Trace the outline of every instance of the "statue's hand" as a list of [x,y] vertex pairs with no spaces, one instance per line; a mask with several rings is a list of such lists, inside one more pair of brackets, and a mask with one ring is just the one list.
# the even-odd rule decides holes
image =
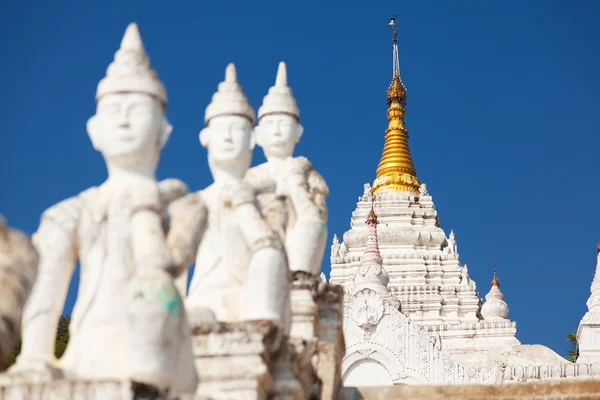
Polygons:
[[6,374],[0,375],[0,385],[11,383],[41,383],[63,378],[63,371],[57,366],[55,362],[38,362],[17,360],[17,363],[9,369]]
[[290,196],[294,188],[302,187],[306,190],[307,181],[305,173],[301,166],[293,159],[289,157],[283,164],[276,178],[277,180],[277,193],[286,196]]
[[224,186],[222,192],[221,191],[222,200],[227,208],[233,208],[244,203],[250,203],[256,201],[256,191],[254,187],[250,184],[246,182],[240,180],[235,182],[230,183]]
[[163,180],[158,183],[159,192],[162,204],[167,204],[172,202],[183,197],[190,192],[186,184],[182,181],[178,179],[171,178]]
[[162,208],[160,188],[157,182],[153,180],[144,180],[134,184],[129,188],[131,195],[132,207],[133,213],[134,213],[143,209],[156,211],[157,213],[161,213]]

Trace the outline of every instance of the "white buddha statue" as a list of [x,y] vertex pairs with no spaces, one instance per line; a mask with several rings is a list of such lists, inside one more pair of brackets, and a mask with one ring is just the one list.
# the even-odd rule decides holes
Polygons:
[[[24,313],[22,351],[11,373],[43,379],[60,371],[69,379],[137,379],[140,372],[142,380],[155,380],[180,392],[193,392],[198,381],[191,354],[190,333],[182,303],[175,290],[166,290],[178,274],[192,262],[200,233],[188,227],[202,226],[204,215],[202,203],[186,204],[186,215],[176,211],[168,218],[165,206],[186,187],[171,180],[160,186],[155,177],[160,152],[172,130],[165,117],[167,99],[165,88],[150,65],[136,25],[130,24],[105,78],[100,81],[96,93],[97,111],[88,121],[87,129],[94,148],[102,154],[108,170],[107,181],[53,206],[44,212],[33,242],[40,255],[39,275]],[[70,340],[64,356],[57,362],[53,353],[57,326],[77,259],[81,263],[79,290],[70,325]],[[140,302],[153,305],[152,309],[139,306]],[[197,212],[189,212],[194,205]]]
[[267,204],[274,198],[284,196],[289,204],[287,223],[285,230],[285,246],[291,272],[302,271],[318,276],[320,270],[326,244],[327,236],[326,222],[327,214],[326,198],[328,194],[328,188],[322,176],[316,172],[310,161],[303,157],[293,157],[294,150],[302,135],[303,128],[299,121],[299,111],[291,90],[287,84],[287,73],[285,63],[281,62],[278,68],[275,86],[270,88],[258,113],[259,122],[256,131],[257,144],[263,149],[267,162],[251,169],[245,179],[268,194],[260,197],[261,204]]
[[195,271],[190,286],[186,304],[193,322],[212,320],[227,322],[238,322],[252,320],[284,321],[289,309],[289,274],[281,240],[263,216],[257,204],[255,189],[242,180],[251,163],[254,140],[253,128],[254,113],[237,80],[234,64],[229,64],[226,69],[225,81],[220,83],[205,113],[206,127],[200,133],[200,143],[207,148],[209,168],[215,181],[204,190],[193,194],[201,198],[208,209],[208,224],[197,254]]

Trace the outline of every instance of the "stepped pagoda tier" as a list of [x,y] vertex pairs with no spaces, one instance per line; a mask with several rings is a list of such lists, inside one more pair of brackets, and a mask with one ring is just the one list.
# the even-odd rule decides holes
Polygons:
[[[521,345],[516,336],[516,323],[508,319],[508,306],[500,289],[496,274],[485,302],[480,295],[475,282],[470,278],[467,265],[460,262],[456,237],[453,230],[447,235],[441,227],[432,197],[426,185],[419,181],[408,143],[408,133],[404,123],[407,102],[406,89],[400,75],[397,39],[397,20],[393,18],[389,26],[394,29],[393,42],[393,75],[387,93],[387,111],[388,127],[385,133],[385,142],[373,185],[366,183],[350,220],[350,229],[344,233],[342,242],[335,235],[331,249],[331,282],[344,286],[347,299],[345,314],[352,313],[351,301],[358,291],[370,289],[382,296],[383,278],[388,305],[398,304],[398,311],[434,338],[439,338],[439,346],[455,362],[466,367],[482,367],[493,368],[496,363],[533,365],[559,364],[567,362],[547,347],[536,345]],[[383,272],[379,279],[366,280],[360,276],[365,264],[372,264],[374,256],[368,245],[373,232],[368,225],[374,212],[377,217],[376,241],[378,249],[377,261],[381,260]],[[351,320],[346,317],[344,330],[348,333],[355,329],[345,325]],[[346,343],[352,343],[352,338],[346,337]]]

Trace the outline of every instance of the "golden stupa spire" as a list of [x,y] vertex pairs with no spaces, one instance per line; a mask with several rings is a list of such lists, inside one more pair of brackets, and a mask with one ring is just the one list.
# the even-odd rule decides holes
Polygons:
[[404,121],[406,102],[406,89],[400,77],[397,39],[398,33],[398,17],[393,16],[388,25],[393,31],[393,75],[391,83],[387,91],[387,101],[388,107],[387,116],[389,123],[385,135],[385,142],[381,159],[376,174],[372,190],[374,194],[390,191],[395,192],[409,192],[418,194],[420,185],[416,175],[416,171],[413,163],[408,144],[408,132],[404,125]]

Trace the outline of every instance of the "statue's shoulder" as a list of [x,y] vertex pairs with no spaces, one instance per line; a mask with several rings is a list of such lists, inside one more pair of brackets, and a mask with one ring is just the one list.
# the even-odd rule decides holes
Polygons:
[[327,184],[325,180],[321,174],[314,169],[308,173],[308,179],[307,179],[309,187],[312,191],[317,191],[321,194],[325,196],[329,196],[329,189]]
[[263,181],[271,179],[270,174],[267,163],[263,163],[248,169],[244,177],[244,181],[253,185],[255,185]]
[[178,179],[173,178],[169,178],[158,182],[158,185],[161,203],[166,206],[190,194],[188,186],[182,181]]
[[41,221],[51,221],[70,232],[74,231],[77,228],[82,209],[86,203],[93,199],[97,194],[97,187],[92,187],[85,190],[77,195],[61,201],[50,207],[44,211],[41,217]]
[[293,158],[294,165],[296,168],[300,168],[306,172],[304,173],[309,173],[314,170],[314,167],[312,163],[306,157],[302,156],[298,156]]
[[296,168],[303,170],[307,177],[307,182],[311,192],[318,192],[325,196],[329,196],[329,189],[324,178],[320,173],[316,171],[313,164],[306,157],[298,156],[293,159]]
[[199,191],[195,192],[189,192],[186,194],[181,196],[175,200],[169,203],[168,210],[169,214],[177,213],[181,212],[185,213],[194,212],[194,211],[205,213],[206,211],[206,207],[203,196],[203,191]]

